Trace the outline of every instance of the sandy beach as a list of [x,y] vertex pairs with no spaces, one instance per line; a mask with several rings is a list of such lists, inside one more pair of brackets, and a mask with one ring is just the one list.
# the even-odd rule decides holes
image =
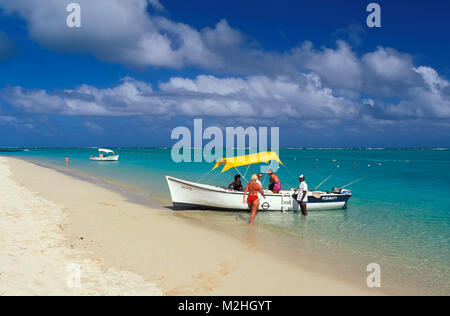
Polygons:
[[[248,238],[235,238],[163,207],[150,208],[130,201],[125,196],[97,185],[18,159],[0,157],[0,201],[0,224],[2,233],[0,237],[0,295],[383,295],[380,291],[367,288],[363,279],[359,285],[334,275],[300,266],[273,253],[254,247],[252,239],[253,230],[257,236],[258,227],[248,227]],[[69,286],[73,277],[71,268],[81,266],[79,287]],[[314,259],[305,257],[305,261],[314,266]]]

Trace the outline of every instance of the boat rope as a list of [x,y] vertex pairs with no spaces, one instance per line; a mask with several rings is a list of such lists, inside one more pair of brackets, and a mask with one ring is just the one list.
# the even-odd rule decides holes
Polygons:
[[209,172],[204,175],[198,180],[195,182],[199,182],[208,176],[213,170],[210,170]]
[[209,183],[213,184],[213,182],[212,181],[218,177],[221,173],[218,173],[212,177],[209,181]]
[[267,175],[269,174],[266,173],[263,180],[262,184],[262,188],[264,188],[265,182],[267,178]]
[[[295,180],[294,183],[299,180],[298,179],[298,178],[293,175],[290,171],[288,167],[286,166],[285,168],[287,171],[291,178]],[[295,187],[294,185],[293,188]],[[288,184],[290,184],[289,182]]]

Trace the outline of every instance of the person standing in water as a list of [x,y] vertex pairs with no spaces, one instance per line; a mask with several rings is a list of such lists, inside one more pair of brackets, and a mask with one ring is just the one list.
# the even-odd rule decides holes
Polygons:
[[66,155],[65,160],[66,165],[70,164],[69,163],[69,157],[67,156]]
[[243,196],[243,202],[245,205],[246,201],[246,196],[248,191],[249,193],[247,200],[247,204],[251,210],[251,216],[250,225],[252,225],[257,212],[258,212],[259,206],[259,200],[258,193],[260,193],[264,198],[265,199],[266,198],[263,191],[261,185],[257,184],[258,177],[254,174],[251,178],[251,182],[247,184]]
[[300,184],[298,188],[298,191],[297,200],[300,206],[302,214],[307,217],[307,211],[308,195],[307,197],[308,191],[308,186],[306,182],[305,181],[304,175],[300,175],[299,178]]

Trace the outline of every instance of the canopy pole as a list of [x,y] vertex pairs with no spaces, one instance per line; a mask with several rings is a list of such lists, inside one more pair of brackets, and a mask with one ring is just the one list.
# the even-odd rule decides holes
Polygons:
[[[265,183],[265,182],[267,178],[268,173],[266,172],[262,183],[262,187],[264,187]],[[271,170],[272,162],[274,161],[271,161],[268,168],[268,171]]]
[[247,169],[245,173],[244,174],[244,178],[245,178],[249,169],[250,169],[250,165],[248,165],[246,169]]
[[240,174],[242,178],[248,183],[250,182],[244,177],[246,176],[243,176],[239,170],[235,167],[234,168],[239,174],[239,176]]

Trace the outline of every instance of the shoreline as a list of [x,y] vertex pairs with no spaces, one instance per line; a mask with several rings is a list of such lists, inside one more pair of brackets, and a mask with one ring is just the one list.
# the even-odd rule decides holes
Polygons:
[[[397,261],[388,261],[380,259],[379,254],[373,253],[367,248],[367,253],[355,252],[353,248],[339,245],[339,250],[331,246],[327,240],[308,238],[310,236],[284,230],[279,230],[274,226],[263,222],[257,223],[258,231],[252,233],[252,247],[266,253],[270,253],[281,260],[291,262],[307,270],[322,274],[329,275],[340,280],[358,286],[365,284],[367,275],[366,268],[369,262],[378,262],[383,268],[383,294],[392,295],[433,295],[446,294],[447,292],[431,286],[437,275],[429,274],[425,271],[421,271]],[[62,166],[23,158],[15,158],[49,170],[55,171],[64,175],[99,186],[107,190],[111,190],[126,198],[129,202],[138,204],[142,206],[173,213],[174,216],[181,218],[188,224],[223,233],[240,242],[249,240],[247,225],[240,225],[248,221],[246,212],[179,211],[173,212],[169,202],[164,198],[162,192],[146,191],[140,191],[136,188],[112,180],[92,176],[76,170]],[[315,220],[313,216],[306,221],[300,220],[302,225]],[[153,199],[156,193],[159,199]]]
[[153,196],[143,194],[143,192],[139,192],[134,188],[130,188],[113,181],[91,176],[81,172],[66,169],[58,166],[17,157],[8,157],[8,158],[20,160],[42,168],[57,172],[66,176],[95,185],[107,190],[113,191],[125,197],[134,203],[151,208],[159,208],[163,209],[168,208],[163,204],[168,204],[169,202],[161,196],[157,198]]
[[104,268],[97,259],[89,258],[83,250],[66,246],[67,238],[64,233],[64,227],[70,223],[70,218],[65,211],[65,207],[45,198],[38,192],[34,191],[13,179],[15,173],[9,165],[13,161],[9,158],[0,157],[0,197],[2,201],[0,205],[0,225],[2,233],[0,240],[0,296],[64,296],[119,295],[162,295],[161,291],[152,283],[148,282],[138,275],[122,269]]
[[13,172],[13,179],[33,191],[37,191],[45,198],[64,206],[70,221],[64,227],[64,233],[67,240],[66,247],[83,250],[90,259],[95,258],[107,269],[112,268],[129,271],[138,275],[160,287],[166,295],[367,295],[385,295],[384,291],[368,289],[364,284],[358,286],[335,275],[325,268],[328,264],[305,252],[304,265],[312,265],[316,269],[308,269],[279,258],[279,254],[261,250],[258,245],[267,233],[264,228],[256,227],[249,229],[246,223],[232,225],[238,228],[240,236],[248,232],[245,240],[229,236],[220,230],[213,230],[211,223],[203,223],[192,216],[172,212],[167,209],[149,207],[137,204],[118,193],[102,187],[20,159],[6,158]]

